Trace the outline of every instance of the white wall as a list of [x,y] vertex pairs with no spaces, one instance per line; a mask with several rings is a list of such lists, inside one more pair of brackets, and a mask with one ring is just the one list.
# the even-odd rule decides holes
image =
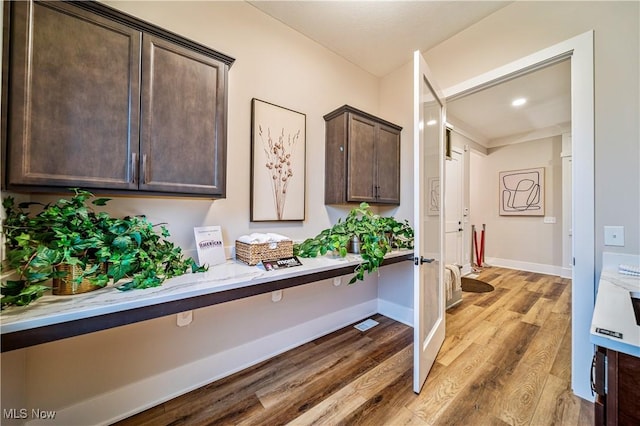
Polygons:
[[[479,240],[482,224],[486,224],[485,259],[489,265],[511,267],[545,273],[560,275],[562,263],[562,203],[561,136],[489,149],[487,156],[473,155],[471,162],[471,192],[473,196],[471,206],[471,223],[476,225]],[[544,224],[542,216],[499,216],[499,195],[498,180],[499,172],[529,168],[545,167],[545,216],[556,218],[556,224]]]
[[640,2],[609,1],[599,2],[577,1],[573,2],[514,2],[425,53],[425,57],[441,86],[446,88],[557,43],[593,29],[595,33],[595,177],[596,262],[598,275],[601,268],[601,257],[603,249],[603,225],[625,225],[625,248],[606,248],[615,252],[640,253],[640,169],[638,165],[640,153],[638,118],[640,114],[640,69],[639,60],[640,40],[639,17]]
[[[249,232],[276,231],[298,240],[312,236],[346,214],[348,207],[324,207],[324,114],[346,103],[379,116],[379,80],[244,2],[128,2],[112,1],[109,5],[228,54],[236,59],[229,74],[227,199],[213,200],[120,197],[109,202],[107,210],[117,215],[146,214],[152,222],[166,222],[173,241],[194,256],[193,226],[222,225],[226,245],[232,245],[235,238]],[[274,305],[268,294],[195,311],[193,324],[178,329],[172,316],[42,345],[2,355],[3,394],[11,393],[9,374],[14,381],[24,381],[26,388],[22,406],[58,411],[58,424],[85,424],[108,421],[156,403],[244,366],[350,322],[356,321],[376,311],[377,277],[374,273],[365,283],[336,287],[329,280],[285,290],[283,301]],[[253,96],[306,114],[307,140],[306,220],[301,223],[249,223],[250,106]],[[403,175],[402,196],[411,205],[411,192]],[[55,196],[33,196],[44,201],[59,198]],[[401,206],[396,217],[403,219]],[[403,161],[409,161],[403,150]]]

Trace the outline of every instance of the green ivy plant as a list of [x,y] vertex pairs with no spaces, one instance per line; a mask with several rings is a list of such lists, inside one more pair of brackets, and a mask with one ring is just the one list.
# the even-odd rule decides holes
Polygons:
[[[16,204],[12,196],[2,200],[6,215],[3,225],[7,258],[5,268],[16,271],[17,279],[7,279],[0,289],[2,308],[11,305],[27,305],[42,296],[50,287],[47,283],[53,278],[59,278],[65,273],[57,271],[56,266],[63,264],[79,266],[84,272],[74,280],[78,284],[84,279],[97,286],[104,286],[113,280],[119,290],[141,289],[158,286],[168,278],[186,273],[189,269],[193,272],[205,271],[191,258],[184,258],[181,249],[165,238],[170,236],[164,224],[153,225],[143,216],[116,218],[105,212],[96,212],[92,206],[105,206],[110,198],[95,198],[91,192],[74,188],[74,195],[69,199],[63,199],[45,205],[33,202]],[[37,206],[41,209],[36,215],[31,212],[33,206]],[[107,264],[106,271],[99,266]]]
[[376,271],[381,264],[386,254],[393,248],[413,249],[414,232],[407,220],[399,223],[394,217],[382,217],[373,213],[368,203],[361,203],[358,207],[351,210],[345,220],[339,219],[335,225],[322,231],[316,236],[294,245],[294,255],[307,258],[312,257],[323,256],[330,252],[344,258],[348,254],[349,243],[355,235],[360,243],[359,249],[362,261],[354,270],[354,275],[348,283],[351,284],[364,279],[365,272],[370,273]]

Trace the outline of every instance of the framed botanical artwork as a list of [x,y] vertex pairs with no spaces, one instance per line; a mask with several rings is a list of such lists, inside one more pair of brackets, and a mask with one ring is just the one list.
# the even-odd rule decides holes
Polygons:
[[252,99],[251,130],[251,185],[250,218],[251,222],[266,221],[303,221],[305,217],[306,145],[306,115],[302,113],[254,98]]
[[545,167],[499,172],[499,214],[503,216],[544,216],[545,212],[544,200],[545,188]]

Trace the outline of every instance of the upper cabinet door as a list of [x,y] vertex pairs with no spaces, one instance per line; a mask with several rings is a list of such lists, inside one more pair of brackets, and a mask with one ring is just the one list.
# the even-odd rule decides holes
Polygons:
[[132,189],[136,187],[133,164],[139,143],[139,69],[141,32],[63,3],[14,2],[11,7],[9,112],[7,117],[8,133],[8,176],[10,185],[47,186]]
[[141,155],[140,190],[218,195],[225,196],[226,129],[226,83],[228,67],[225,63],[157,37],[143,34],[142,90]]
[[381,124],[378,129],[376,152],[377,159],[376,164],[377,168],[376,173],[376,200],[378,203],[393,204],[400,204],[400,129]]
[[347,176],[347,202],[375,202],[375,147],[376,123],[369,119],[350,113],[349,116],[349,131],[348,158],[347,165],[348,169]]

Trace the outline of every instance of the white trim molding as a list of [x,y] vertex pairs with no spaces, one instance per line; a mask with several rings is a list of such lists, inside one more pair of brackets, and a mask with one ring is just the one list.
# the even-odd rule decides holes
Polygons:
[[558,276],[563,276],[563,270],[562,266],[535,263],[515,260],[496,258],[485,258],[485,264],[492,266],[538,273],[542,274]]

